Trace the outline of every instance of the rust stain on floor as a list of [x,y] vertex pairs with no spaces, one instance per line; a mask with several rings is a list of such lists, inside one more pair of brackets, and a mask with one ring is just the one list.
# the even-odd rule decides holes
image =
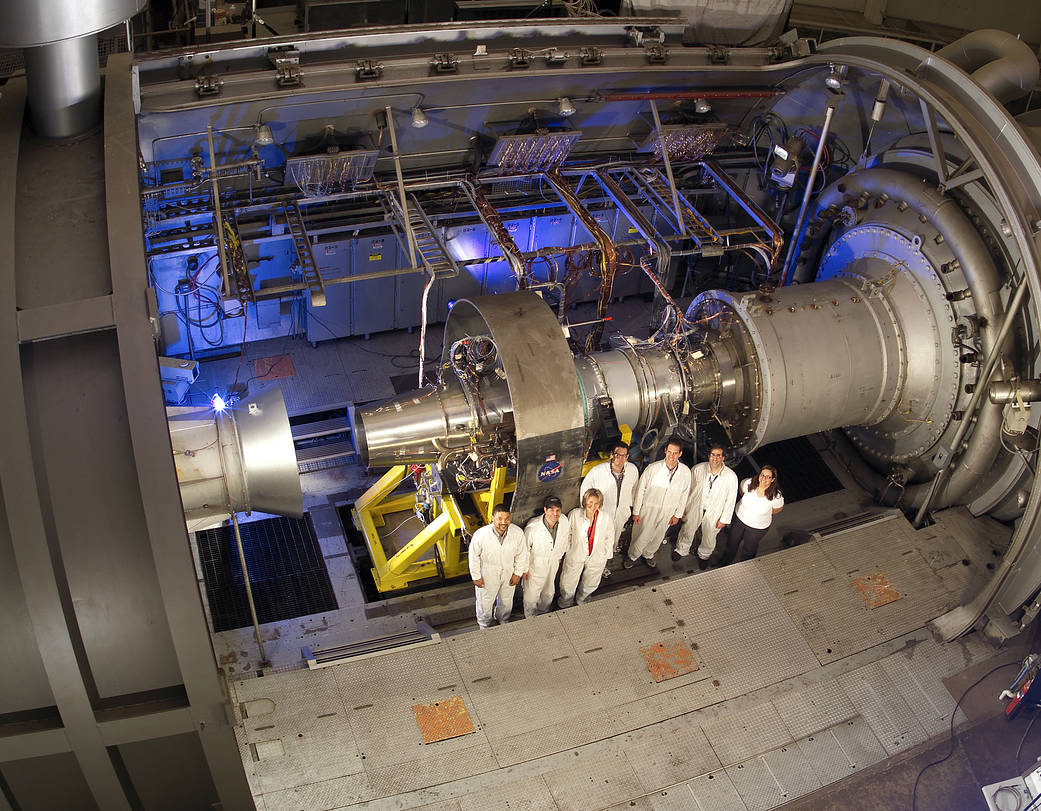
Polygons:
[[660,682],[699,670],[698,666],[694,664],[692,649],[685,642],[678,640],[671,640],[657,643],[640,648],[640,653],[655,681]]
[[432,743],[476,732],[461,696],[456,695],[433,703],[412,705],[413,711],[424,743]]
[[253,361],[255,379],[259,381],[265,381],[295,376],[295,368],[291,356],[286,354],[276,356],[260,358]]
[[880,571],[851,581],[854,586],[860,593],[865,603],[870,610],[893,602],[901,598],[901,594],[897,591],[890,580]]

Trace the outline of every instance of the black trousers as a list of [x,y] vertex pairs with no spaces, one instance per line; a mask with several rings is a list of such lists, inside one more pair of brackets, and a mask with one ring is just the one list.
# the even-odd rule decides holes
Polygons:
[[720,565],[727,565],[737,560],[742,561],[751,559],[755,557],[761,540],[770,527],[760,529],[747,527],[735,513],[733,520],[728,529],[726,543],[720,561]]

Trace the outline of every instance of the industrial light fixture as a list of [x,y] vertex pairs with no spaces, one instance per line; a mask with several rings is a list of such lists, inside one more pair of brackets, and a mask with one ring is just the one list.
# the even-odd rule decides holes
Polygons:
[[827,89],[834,93],[838,93],[842,92],[842,85],[844,77],[845,68],[841,67],[837,69],[835,65],[830,65],[830,69],[828,74],[825,78],[824,82]]
[[705,124],[666,124],[660,130],[654,129],[637,148],[638,153],[653,153],[656,159],[661,159],[663,142],[671,160],[698,160],[712,152],[727,132],[726,125],[715,123]]
[[309,197],[318,197],[352,191],[358,183],[368,181],[372,176],[379,153],[378,150],[354,150],[321,155],[301,156],[287,158],[285,166],[285,178],[287,183],[295,183],[302,193]]
[[712,111],[711,105],[706,98],[699,98],[695,100],[694,110],[698,114],[706,114]]
[[561,164],[581,137],[582,133],[576,130],[569,130],[502,136],[498,138],[487,160],[488,166],[496,166],[501,174],[545,171]]
[[559,100],[559,114],[563,117],[568,117],[574,114],[576,110],[571,101],[568,97],[561,97]]
[[430,120],[420,106],[416,106],[411,109],[411,127],[419,129],[427,126]]
[[267,124],[257,125],[257,129],[254,144],[257,146],[268,146],[274,144],[274,137],[271,129]]

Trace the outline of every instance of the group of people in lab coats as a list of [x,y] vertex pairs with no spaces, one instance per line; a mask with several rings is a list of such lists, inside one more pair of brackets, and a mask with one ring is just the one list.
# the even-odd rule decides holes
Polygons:
[[683,521],[672,556],[677,561],[688,555],[696,538],[700,569],[706,569],[715,552],[720,531],[730,526],[722,554],[715,557],[722,564],[754,557],[773,517],[785,504],[777,485],[777,470],[769,465],[762,467],[757,477],[738,482],[736,474],[724,464],[724,448],[712,446],[708,461],[688,467],[680,461],[684,446],[677,440],[667,442],[664,459],[651,464],[640,474],[629,458],[629,446],[623,442],[616,443],[609,460],[591,469],[580,484],[581,505],[565,515],[560,498],[551,495],[544,500],[543,514],[530,520],[523,530],[511,522],[510,510],[503,504],[493,507],[491,523],[475,532],[469,544],[469,566],[476,593],[476,618],[481,629],[509,621],[516,585],[521,583],[525,618],[548,612],[553,604],[557,572],[560,566],[558,605],[563,608],[587,601],[607,574],[607,563],[620,550],[619,539],[631,517],[632,535],[622,567],[631,569],[641,557],[648,567],[657,567],[656,552],[665,542],[668,529]]

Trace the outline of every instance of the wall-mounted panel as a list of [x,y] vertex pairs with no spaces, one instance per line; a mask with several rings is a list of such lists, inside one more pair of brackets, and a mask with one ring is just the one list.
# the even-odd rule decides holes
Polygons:
[[[351,335],[365,335],[394,328],[395,319],[395,291],[397,283],[393,275],[385,277],[351,283],[352,288],[351,305]],[[354,258],[352,273],[357,275],[375,272],[396,270],[402,266],[396,239],[391,234],[373,237],[361,237],[355,241]]]
[[[595,262],[582,277],[576,286],[576,290],[571,299],[572,303],[587,301],[594,301],[598,299],[601,280],[597,264]],[[609,235],[614,232],[618,211],[613,208],[591,212],[599,228]],[[576,225],[575,244],[580,244],[588,233],[584,226]],[[588,243],[595,243],[595,239],[589,236]]]
[[[182,683],[158,586],[128,428],[120,360],[113,332],[96,332],[21,347],[26,404],[45,525],[60,557],[59,584],[64,576],[93,679],[101,698],[152,690]],[[172,459],[156,459],[153,464],[172,464]]]
[[[352,285],[347,283],[326,285],[326,304],[321,307],[313,307],[309,296],[305,294],[306,308],[306,337],[311,343],[350,336],[350,331]],[[313,253],[323,278],[327,280],[339,279],[350,275],[353,264],[353,241],[346,240],[313,245]]]
[[[573,229],[573,215],[558,215],[538,217],[532,239],[532,250],[537,250],[553,247],[570,247]],[[557,280],[562,279],[565,272],[563,258],[558,256],[549,261],[538,260],[532,264],[532,271],[537,281],[544,282],[549,278],[552,268],[556,268],[554,275]]]
[[[612,296],[617,299],[621,299],[636,294],[653,290],[653,284],[640,267],[625,267],[620,268],[612,289]],[[613,236],[614,242],[619,243],[641,238],[637,229],[620,210],[615,222]],[[632,264],[636,265],[647,252],[646,245],[633,245],[626,248],[632,259]],[[654,211],[652,207],[646,206],[640,209],[647,220],[653,223],[654,219]]]
[[[515,272],[508,262],[503,261],[487,265],[484,287],[484,295],[490,295],[498,293],[511,292],[517,289]],[[520,251],[524,252],[529,251],[532,242],[533,228],[538,219],[528,217],[522,219],[506,220],[502,223]],[[494,240],[489,240],[489,254],[502,255],[502,250]]]
[[445,237],[447,249],[460,265],[460,273],[458,277],[444,280],[440,283],[437,297],[439,317],[432,320],[444,320],[451,302],[465,298],[471,298],[482,294],[486,272],[486,264],[477,264],[466,266],[467,261],[488,255],[488,234],[486,228],[480,223],[446,228]]

